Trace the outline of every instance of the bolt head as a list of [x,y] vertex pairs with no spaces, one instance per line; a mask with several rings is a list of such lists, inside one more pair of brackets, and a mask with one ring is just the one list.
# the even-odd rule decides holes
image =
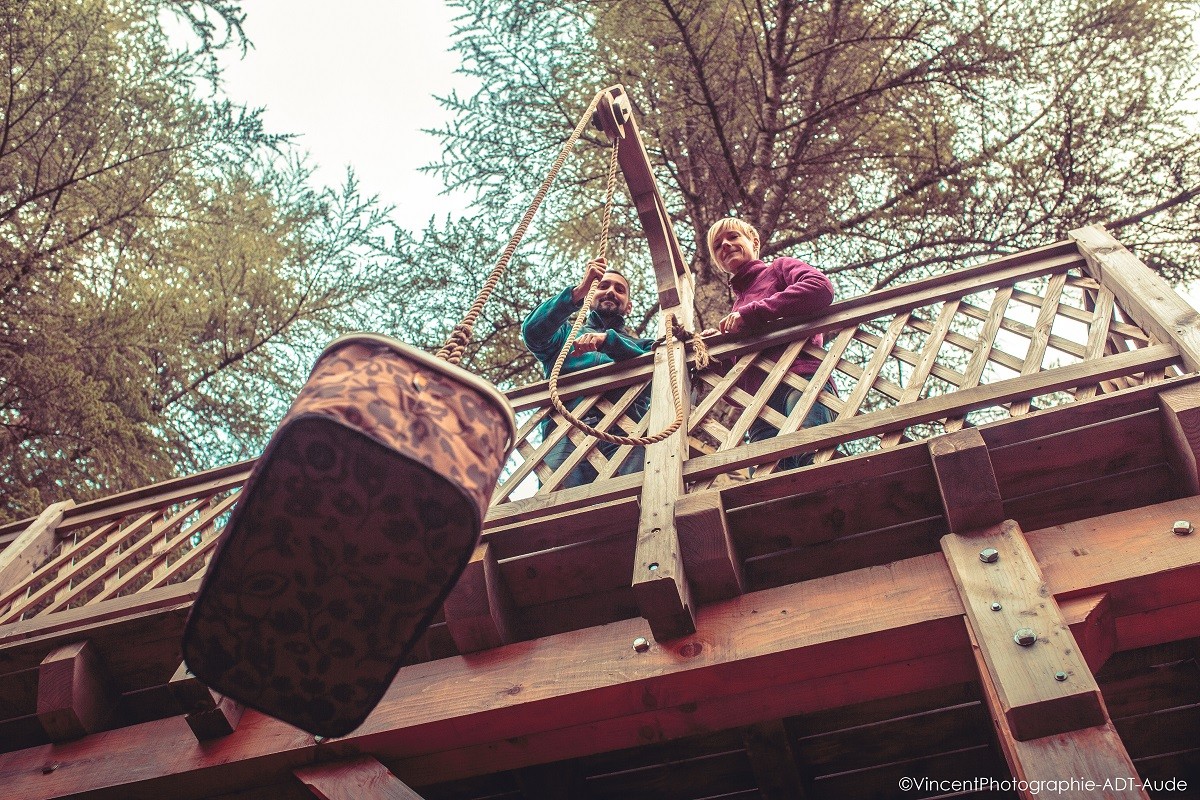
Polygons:
[[654,572],[659,569],[659,565],[656,561],[655,563],[651,563],[648,567],[649,571]]
[[1173,523],[1172,531],[1176,535],[1183,536],[1188,535],[1194,532],[1194,527],[1188,520],[1180,520]]
[[989,606],[993,612],[997,612],[1002,610],[1002,605],[998,602],[994,602]]
[[1027,628],[1019,628],[1014,634],[1013,640],[1019,645],[1023,647],[1028,647],[1034,645],[1037,639],[1037,634],[1033,629]]
[[998,561],[999,557],[999,551],[993,548],[987,548],[979,552],[979,559],[985,563],[994,563]]
[[1061,671],[1055,672],[1055,680],[1061,682],[1065,682],[1067,679],[1067,673]]
[[639,637],[634,640],[633,645],[636,652],[643,653],[650,649],[650,645],[647,639],[643,637]]

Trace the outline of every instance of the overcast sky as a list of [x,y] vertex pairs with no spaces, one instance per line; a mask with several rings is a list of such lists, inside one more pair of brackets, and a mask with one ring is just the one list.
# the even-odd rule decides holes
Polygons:
[[440,197],[441,179],[419,173],[418,168],[441,157],[438,140],[420,130],[439,126],[447,117],[433,97],[455,89],[468,93],[472,84],[454,73],[459,61],[451,52],[452,12],[440,1],[402,2],[390,0],[244,0],[245,31],[254,46],[242,60],[227,56],[222,62],[228,96],[251,107],[265,107],[265,122],[270,132],[298,134],[298,145],[309,152],[319,169],[317,178],[324,185],[341,185],[347,164],[355,170],[364,194],[378,194],[385,204],[395,206],[394,219],[403,227],[418,232],[434,213],[440,217],[462,204],[452,198]]

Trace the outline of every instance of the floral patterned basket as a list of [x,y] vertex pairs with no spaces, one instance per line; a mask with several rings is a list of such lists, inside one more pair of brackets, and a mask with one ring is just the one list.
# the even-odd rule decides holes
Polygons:
[[408,653],[459,578],[477,542],[492,491],[515,439],[515,421],[507,399],[492,385],[458,367],[384,336],[354,333],[330,343],[254,469],[224,531],[185,626],[183,652],[190,671],[215,691],[313,733],[337,737],[355,729],[378,703]]

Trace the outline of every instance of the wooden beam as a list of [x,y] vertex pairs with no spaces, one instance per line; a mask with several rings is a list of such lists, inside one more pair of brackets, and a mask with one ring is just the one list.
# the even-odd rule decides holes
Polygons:
[[675,506],[675,517],[684,564],[697,602],[704,603],[732,598],[745,592],[742,561],[730,536],[729,527],[719,490],[689,493],[678,499]]
[[676,341],[658,348],[655,355],[655,381],[649,416],[649,432],[663,430],[675,416],[667,359],[675,359],[677,379],[683,384],[680,388],[685,423],[665,440],[646,447],[645,467],[632,586],[641,614],[648,622],[656,640],[664,641],[692,634],[696,629],[694,600],[687,576],[675,518],[675,502],[684,495],[683,468],[688,446],[686,431],[690,387],[683,343]]
[[108,720],[115,705],[115,698],[112,694],[102,666],[96,657],[94,651],[85,640],[60,647],[48,655],[40,664],[38,680],[37,715],[51,742],[66,742],[100,730]]
[[1151,270],[1099,224],[1070,231],[1070,238],[1075,241],[1086,260],[1088,272],[1103,286],[1112,291],[1124,312],[1142,328],[1162,342],[1171,342],[1177,347],[1188,371],[1200,373],[1200,314],[1190,306],[1157,274]]
[[1167,389],[1158,395],[1163,417],[1163,430],[1168,446],[1168,459],[1184,490],[1191,495],[1200,494],[1200,470],[1197,465],[1200,454],[1200,385],[1191,384]]
[[202,683],[181,663],[169,682],[170,691],[183,710],[188,725],[199,742],[228,735],[236,729],[245,708],[241,704],[210,689]]
[[969,535],[949,534],[942,539],[942,548],[961,595],[971,630],[976,638],[1007,723],[1015,738],[1023,741],[1104,723],[1105,714],[1099,689],[1060,610],[1041,575],[1036,560],[1018,525],[1010,520]]
[[484,540],[476,548],[463,574],[443,605],[447,626],[459,652],[464,654],[497,647],[513,641],[515,621],[512,596],[504,582],[493,548]]
[[48,506],[15,540],[0,552],[0,596],[4,595],[31,575],[45,560],[54,548],[56,541],[56,531],[66,511],[75,505],[73,500],[66,500]]
[[1095,726],[1024,741],[1014,736],[1004,712],[1004,705],[978,644],[973,640],[974,651],[978,663],[984,696],[994,723],[998,741],[1012,774],[1018,781],[1018,795],[1025,800],[1038,800],[1048,794],[1066,800],[1090,800],[1099,796],[1116,800],[1148,800],[1131,759],[1105,710],[1103,720]]
[[[971,681],[977,678],[957,588],[941,553],[748,594],[698,609],[698,636],[637,652],[632,640],[647,635],[644,621],[635,618],[403,668],[376,711],[350,736],[317,746],[309,735],[248,709],[236,735],[201,745],[179,717],[142,723],[73,742],[0,754],[0,782],[11,795],[34,800],[86,793],[93,797],[170,796],[185,800],[287,778],[291,770],[334,752],[368,752],[386,761],[411,785],[420,786],[686,736]],[[1200,601],[1200,536],[1177,537],[1169,531],[1172,520],[1200,515],[1200,498],[1191,498],[1028,533],[1051,595],[1065,599],[1108,591],[1118,626],[1118,649],[1143,614],[1163,605]],[[1172,620],[1174,636],[1200,636],[1200,613]],[[61,765],[51,775],[41,773],[50,758]]]
[[319,800],[421,800],[420,796],[401,781],[373,757],[364,756],[349,760],[306,767],[295,770],[294,774]]
[[929,447],[949,527],[952,532],[962,533],[995,525],[1004,519],[1003,501],[989,455],[987,446],[977,429],[965,429],[952,434],[936,437],[930,441]]
[[1086,662],[1093,675],[1100,670],[1117,649],[1118,636],[1109,593],[1099,593],[1063,600],[1059,605]]
[[762,800],[804,800],[806,793],[791,739],[782,720],[772,720],[746,727],[742,731],[742,738],[748,754]]

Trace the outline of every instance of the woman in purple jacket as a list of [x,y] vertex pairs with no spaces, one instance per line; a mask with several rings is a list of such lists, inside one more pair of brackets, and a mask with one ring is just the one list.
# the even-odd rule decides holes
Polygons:
[[[730,284],[735,296],[732,312],[720,320],[718,327],[723,334],[758,330],[775,320],[800,321],[818,316],[833,301],[833,287],[827,276],[811,265],[791,257],[778,257],[768,264],[759,259],[760,238],[756,229],[745,221],[735,218],[724,218],[712,225],[707,234],[708,249],[715,263],[730,276]],[[803,392],[784,383],[777,387],[767,404],[785,416],[793,411]],[[790,371],[809,379],[821,365],[821,359],[802,352],[791,366]],[[815,403],[803,421],[802,428],[809,428],[832,421],[833,412],[822,403]],[[760,419],[751,424],[746,441],[753,442],[777,436],[778,429]],[[812,464],[814,453],[803,453],[781,460],[779,469],[784,470]],[[751,385],[740,387],[752,393],[761,386],[762,378],[758,376]],[[766,352],[767,356],[778,357],[785,348],[779,347]],[[836,396],[836,388],[829,380],[823,388]],[[821,334],[816,334],[810,340],[819,347],[823,344]]]

